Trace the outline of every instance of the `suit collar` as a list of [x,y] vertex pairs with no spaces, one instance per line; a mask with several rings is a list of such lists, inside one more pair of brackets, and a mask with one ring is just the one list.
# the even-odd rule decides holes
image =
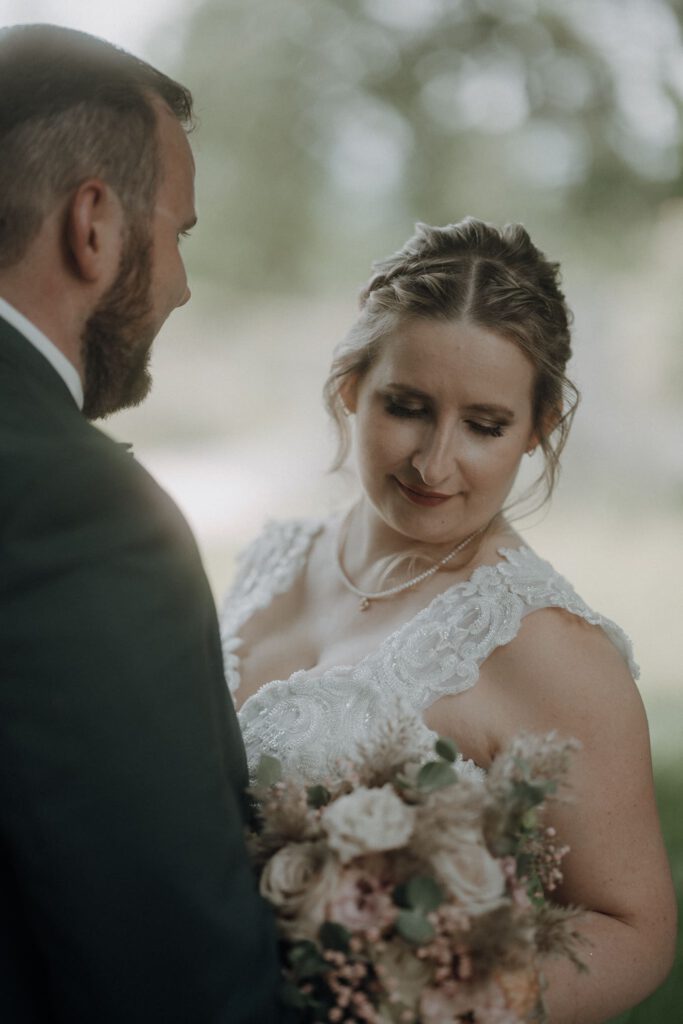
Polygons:
[[0,317],[28,341],[52,366],[63,380],[73,397],[79,409],[83,409],[83,388],[81,379],[75,367],[55,344],[30,320],[0,295]]
[[82,416],[64,380],[45,357],[13,326],[0,316],[0,365],[12,367],[6,377],[11,377],[17,386],[21,383],[22,390],[26,388],[34,393],[34,401],[48,401],[72,412],[79,420]]

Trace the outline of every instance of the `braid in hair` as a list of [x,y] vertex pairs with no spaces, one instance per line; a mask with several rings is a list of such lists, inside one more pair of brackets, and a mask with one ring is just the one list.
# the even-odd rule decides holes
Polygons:
[[571,316],[559,283],[559,265],[546,259],[520,224],[498,227],[470,217],[442,228],[417,223],[414,235],[395,253],[373,264],[373,273],[360,294],[360,317],[335,350],[331,370],[324,388],[325,403],[339,430],[339,446],[333,468],[341,467],[349,450],[349,435],[340,390],[350,377],[361,378],[378,357],[384,343],[400,322],[408,319],[463,320],[508,338],[522,349],[534,366],[533,425],[544,456],[544,469],[532,488],[543,487],[543,502],[550,497],[559,473],[559,458],[566,442],[578,399],[578,391],[564,372],[571,354],[570,333]]

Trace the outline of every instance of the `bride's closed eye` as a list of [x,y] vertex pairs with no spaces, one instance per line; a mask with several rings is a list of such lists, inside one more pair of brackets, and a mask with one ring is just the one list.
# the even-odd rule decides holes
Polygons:
[[[426,418],[431,414],[431,410],[424,404],[412,404],[400,401],[388,396],[385,400],[385,410],[394,417],[408,419],[417,419]],[[484,423],[474,420],[468,420],[467,424],[469,429],[476,434],[487,437],[500,438],[504,433],[504,424],[498,423]]]
[[475,421],[470,420],[468,423],[469,428],[476,433],[479,434],[490,437],[499,438],[503,436],[504,432],[504,427],[501,423],[495,424],[485,424]]
[[423,404],[413,405],[404,402],[400,402],[388,396],[385,400],[385,410],[391,415],[400,418],[421,418],[429,415],[429,411]]

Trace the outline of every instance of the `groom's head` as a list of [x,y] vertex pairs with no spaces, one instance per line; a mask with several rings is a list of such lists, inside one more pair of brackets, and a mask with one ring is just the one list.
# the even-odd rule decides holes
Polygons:
[[185,132],[192,126],[192,99],[188,90],[142,61],[104,41],[73,30],[44,25],[29,25],[0,30],[0,295],[20,302],[30,280],[42,283],[42,294],[52,291],[50,311],[42,315],[54,321],[52,340],[64,347],[58,331],[65,321],[78,322],[78,351],[66,353],[78,364],[84,384],[86,414],[94,418],[140,401],[150,388],[148,361],[151,342],[170,311],[190,298],[184,268],[178,250],[179,237],[194,221],[194,165]]

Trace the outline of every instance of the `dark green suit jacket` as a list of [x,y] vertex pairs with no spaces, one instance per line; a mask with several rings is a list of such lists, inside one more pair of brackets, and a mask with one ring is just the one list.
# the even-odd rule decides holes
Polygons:
[[214,605],[192,535],[177,508],[128,452],[83,419],[61,378],[30,343],[0,318],[0,1021],[4,1024],[175,1024],[263,1024],[275,1020],[276,957],[271,918],[255,890],[242,839],[246,771],[243,747],[225,685]]

